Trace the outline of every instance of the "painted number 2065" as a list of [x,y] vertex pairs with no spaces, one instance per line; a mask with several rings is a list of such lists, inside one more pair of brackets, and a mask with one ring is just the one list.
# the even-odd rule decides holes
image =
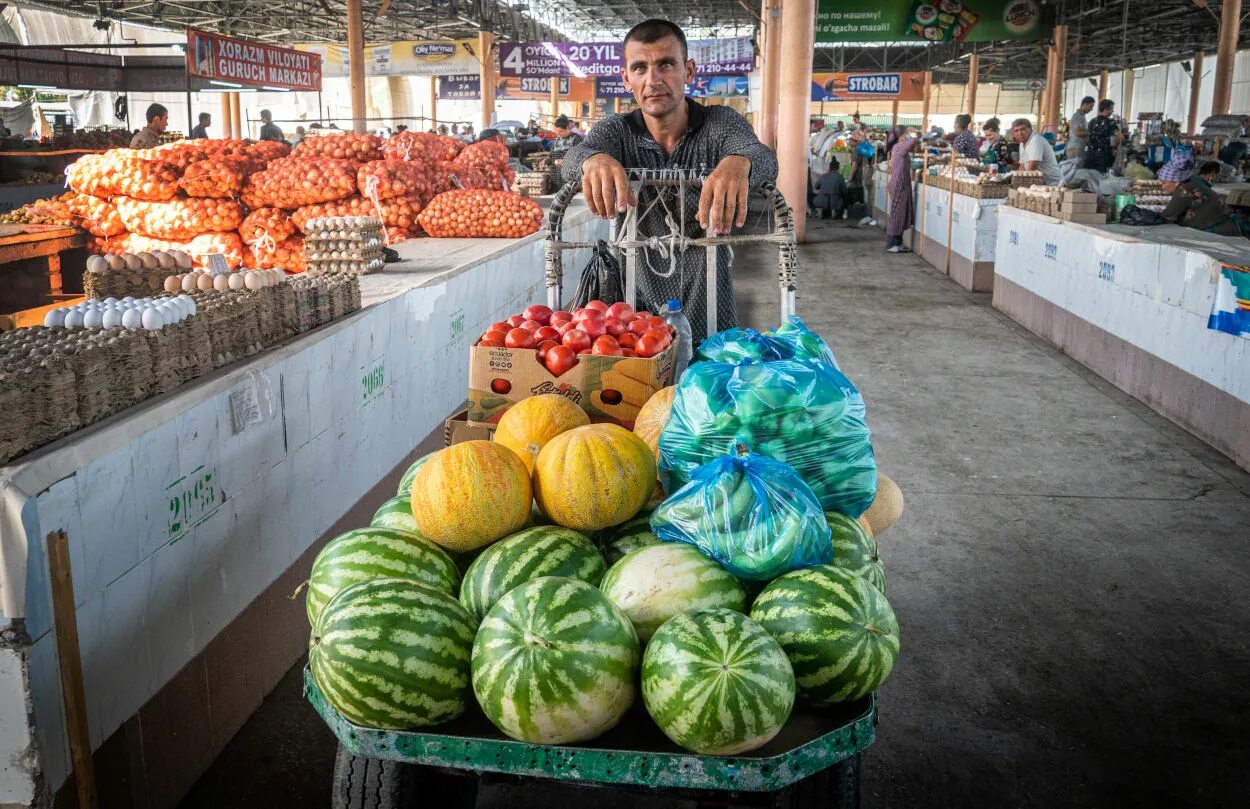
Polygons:
[[166,488],[169,512],[168,525],[168,535],[171,539],[180,536],[206,518],[217,506],[218,502],[214,471],[202,465],[191,473],[170,483]]

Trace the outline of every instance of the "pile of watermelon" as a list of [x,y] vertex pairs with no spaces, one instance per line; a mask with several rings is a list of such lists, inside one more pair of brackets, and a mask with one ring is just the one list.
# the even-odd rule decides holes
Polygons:
[[[556,394],[533,397],[506,413],[494,441],[467,441],[430,454],[414,463],[370,525],[331,540],[314,561],[307,592],[310,674],[331,705],[350,721],[366,727],[409,731],[452,721],[475,705],[503,734],[532,744],[568,744],[592,740],[614,727],[639,697],[661,733],[685,749],[708,755],[735,755],[764,746],[785,726],[795,707],[818,708],[860,699],[874,692],[889,675],[899,652],[899,634],[875,540],[901,513],[901,497],[883,475],[885,499],[858,519],[828,511],[820,528],[831,536],[833,562],[789,571],[768,582],[743,581],[692,544],[661,541],[651,529],[648,516],[662,499],[652,431],[663,428],[664,416],[639,420],[639,434],[615,425],[591,424],[575,403]],[[672,390],[657,393],[655,408],[671,407]]]

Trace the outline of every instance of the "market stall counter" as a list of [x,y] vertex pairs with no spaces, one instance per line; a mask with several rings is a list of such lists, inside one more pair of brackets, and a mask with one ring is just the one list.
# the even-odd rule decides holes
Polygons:
[[1142,227],[1078,224],[1007,206],[999,210],[994,305],[1080,362],[1250,469],[1250,339],[1209,328],[1224,265],[1250,267],[1250,241],[1221,237],[1173,225]]
[[[100,783],[103,805],[173,806],[302,653],[307,632],[303,607],[287,599],[304,578],[323,538],[383,480],[411,461],[415,448],[466,400],[469,347],[489,324],[545,296],[542,235],[515,239],[411,239],[396,245],[402,260],[360,280],[362,309],[108,418],[0,468],[0,723],[0,757],[21,765],[0,769],[0,805],[26,806],[66,786],[69,761],[53,627],[45,536],[59,529],[68,532],[91,740],[97,759],[134,762],[124,783]],[[565,217],[565,228],[580,242],[606,238],[608,225],[579,206]],[[569,266],[581,266],[589,256],[573,255]]]

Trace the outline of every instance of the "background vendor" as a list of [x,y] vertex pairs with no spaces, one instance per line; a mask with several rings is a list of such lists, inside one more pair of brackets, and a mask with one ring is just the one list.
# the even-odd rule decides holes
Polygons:
[[1157,177],[1162,183],[1164,192],[1171,195],[1171,199],[1160,215],[1168,222],[1223,236],[1241,236],[1241,229],[1235,216],[1208,183],[1196,175],[1196,158],[1190,150],[1177,150],[1171,160],[1159,170]]

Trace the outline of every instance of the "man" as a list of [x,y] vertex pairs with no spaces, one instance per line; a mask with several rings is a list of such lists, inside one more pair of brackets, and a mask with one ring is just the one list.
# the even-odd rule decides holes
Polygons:
[[159,146],[161,142],[161,135],[167,127],[168,119],[168,109],[161,104],[153,103],[146,109],[146,117],[147,123],[145,127],[134,134],[130,143],[130,149],[150,149]]
[[211,115],[208,113],[200,113],[198,117],[198,125],[191,130],[188,139],[205,139],[210,138],[206,130],[211,124]]
[[301,125],[296,127],[295,132],[289,144],[294,148],[303,140],[307,133],[304,127]]
[[1114,102],[1109,99],[1105,99],[1098,103],[1098,115],[1087,124],[1088,140],[1085,148],[1083,168],[1104,172],[1108,171],[1115,163],[1115,153],[1120,141],[1119,125],[1112,116],[1114,111]]
[[457,136],[454,131],[455,127],[453,125],[453,136],[461,137],[465,142],[470,143],[474,142],[477,139],[474,133],[474,127],[470,124],[466,124],[461,134]]
[[833,157],[829,171],[821,177],[815,188],[815,194],[812,207],[818,212],[823,219],[842,219],[845,208],[848,188],[840,172],[840,163]]
[[[595,125],[585,141],[568,152],[562,167],[566,182],[579,179],[590,211],[604,218],[618,217],[637,205],[641,214],[655,201],[657,189],[649,189],[636,200],[626,169],[683,169],[707,174],[696,201],[694,193],[687,195],[686,236],[700,236],[696,222],[710,235],[721,235],[745,224],[749,188],[776,179],[777,165],[774,153],[759,142],[747,120],[727,106],[705,107],[685,97],[685,89],[696,74],[696,64],[689,59],[685,35],[678,26],[666,20],[650,19],[632,28],[624,39],[623,80],[639,107],[627,115],[610,115]],[[666,258],[656,249],[638,252],[635,307],[661,312],[667,300],[678,299],[691,323],[695,345],[705,336],[737,325],[728,249],[716,248],[715,286],[709,290],[705,250],[689,249]],[[667,236],[670,230],[662,209],[639,217],[636,231],[641,238]],[[683,212],[675,211],[671,218],[679,220]]]
[[1087,116],[1094,108],[1096,101],[1093,97],[1087,96],[1082,99],[1078,108],[1069,119],[1069,132],[1065,152],[1066,159],[1082,159],[1084,155],[1089,136]]
[[1208,183],[1196,175],[1197,163],[1193,152],[1188,149],[1177,149],[1168,164],[1159,169],[1157,177],[1162,183],[1163,191],[1172,197],[1160,216],[1167,222],[1222,236],[1241,236],[1241,231],[1237,218]]
[[272,122],[272,115],[269,109],[261,109],[260,114],[262,125],[259,139],[262,141],[284,141],[285,139],[282,131],[277,125]]
[[860,114],[857,112],[852,115],[852,129],[857,129],[863,131],[867,131],[867,125],[861,122]]
[[567,116],[561,115],[554,121],[554,126],[557,136],[551,148],[554,157],[561,157],[571,149],[583,142],[584,137],[578,133],[572,131],[571,123]]
[[1019,164],[1021,170],[1042,171],[1046,185],[1058,186],[1063,182],[1053,148],[1040,134],[1034,132],[1030,121],[1026,117],[1014,120],[1012,127],[1013,140],[1021,146]]
[[506,146],[507,142],[506,135],[495,129],[490,128],[482,130],[476,141],[477,142],[493,141]]
[[835,131],[838,135],[842,135],[846,131],[844,123],[840,120],[836,122],[836,127]]

